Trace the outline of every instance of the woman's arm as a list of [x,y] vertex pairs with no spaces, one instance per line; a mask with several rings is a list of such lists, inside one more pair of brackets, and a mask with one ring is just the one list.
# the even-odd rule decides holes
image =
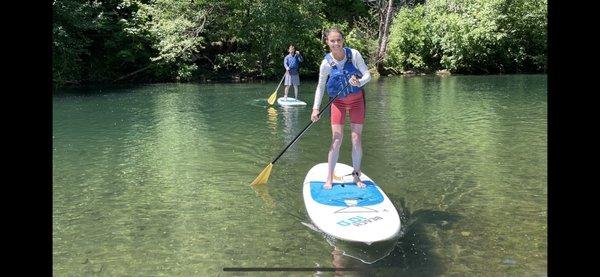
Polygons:
[[313,109],[319,109],[323,96],[325,89],[327,78],[329,75],[331,71],[331,67],[330,66],[324,58],[320,66],[319,77],[317,87],[315,93],[315,97],[313,107]]
[[363,76],[359,79],[360,85],[360,86],[364,86],[365,84],[371,80],[371,76],[367,66],[362,56],[357,50],[353,49],[352,50],[352,56],[353,54],[352,61],[356,68],[360,70]]

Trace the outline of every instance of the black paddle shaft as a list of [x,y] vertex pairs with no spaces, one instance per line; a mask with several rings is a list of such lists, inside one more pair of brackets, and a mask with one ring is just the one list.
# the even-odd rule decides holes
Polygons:
[[[283,153],[295,143],[296,143],[303,134],[317,121],[312,121],[293,139],[283,150],[270,164],[274,164],[283,154]],[[349,81],[327,104],[318,114],[317,116],[320,117],[320,116],[332,103],[339,96],[342,91],[348,87],[349,83]]]

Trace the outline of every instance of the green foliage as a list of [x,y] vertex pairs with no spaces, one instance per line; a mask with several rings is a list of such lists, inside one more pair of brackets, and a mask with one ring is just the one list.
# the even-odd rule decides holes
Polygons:
[[356,20],[360,18],[369,17],[369,9],[365,2],[366,1],[346,0],[323,0],[323,4],[322,12],[325,19],[330,22],[343,22],[347,23],[349,28],[354,28]]
[[314,40],[314,34],[318,32],[321,25],[321,19],[319,11],[321,7],[320,1],[312,0],[307,1],[247,0],[239,6],[229,10],[227,17],[231,19],[230,26],[236,26],[231,32],[224,37],[219,36],[210,38],[211,41],[232,41],[232,47],[221,53],[217,62],[222,67],[239,72],[251,72],[259,76],[279,76],[283,74],[283,59],[290,44],[294,44],[297,50],[302,51],[305,61],[301,69],[306,68],[315,58],[318,40]]
[[386,65],[395,70],[414,69],[429,71],[442,68],[465,73],[484,73],[526,70],[543,70],[545,65],[546,49],[546,1],[474,0],[432,0],[425,4],[403,9],[397,14],[390,32],[389,54]]
[[53,81],[58,85],[66,83],[78,83],[84,81],[90,81],[109,82],[122,75],[148,65],[151,52],[148,41],[143,37],[124,32],[127,22],[138,7],[124,5],[118,0],[93,1],[57,0],[53,3]]
[[[146,58],[155,65],[153,69],[155,74],[159,74],[168,80],[187,81],[191,80],[198,67],[190,61],[196,52],[205,47],[204,37],[206,24],[217,15],[210,15],[213,7],[205,1],[180,1],[162,0],[144,1],[132,0],[123,2],[123,6],[130,7],[137,7],[136,12],[130,21],[125,22],[125,32],[133,36],[144,38],[155,51],[153,55]],[[176,70],[164,70],[172,67]]]
[[203,48],[203,43],[204,25],[210,18],[211,7],[202,1],[185,1],[155,0],[146,4],[138,1],[139,9],[136,15],[136,19],[138,26],[133,25],[129,30],[134,33],[142,33],[146,29],[155,41],[155,46],[158,51],[158,55],[152,58],[153,61],[166,62],[164,63],[175,62],[181,59],[186,60],[190,59],[195,50]]
[[[236,77],[279,79],[283,72],[283,59],[290,44],[294,44],[306,59],[300,69],[301,75],[315,76],[324,53],[329,50],[322,39],[323,31],[335,25],[344,30],[346,45],[361,51],[367,63],[373,63],[378,46],[378,16],[373,2],[349,0],[196,0],[186,1],[164,0],[94,0],[90,1],[54,0],[53,5],[53,80],[57,85],[84,82],[110,82],[123,79],[127,81],[192,81],[208,79],[229,79]],[[461,73],[537,72],[546,70],[547,34],[547,0],[408,0],[396,1],[397,11],[391,27],[385,64],[392,72],[413,69],[427,71],[446,69]]]
[[376,58],[375,56],[378,46],[377,39],[378,41],[378,34],[376,30],[378,29],[378,24],[375,20],[373,16],[364,16],[366,17],[361,17],[354,21],[354,26],[346,35],[345,39],[346,45],[358,50],[363,56],[367,64],[373,64]]
[[401,9],[397,14],[394,22],[390,30],[390,40],[388,46],[388,54],[385,60],[385,64],[390,67],[398,70],[416,68],[427,68],[428,64],[424,61],[431,59],[432,53],[430,53],[431,38],[425,35],[429,29],[425,17],[425,6],[419,5],[412,9]]
[[177,73],[177,81],[190,81],[192,78],[193,74],[198,68],[196,64],[186,64],[179,67]]
[[547,2],[544,0],[515,0],[503,2],[499,7],[502,12],[503,16],[498,19],[499,28],[507,35],[503,39],[500,48],[504,55],[505,61],[509,70],[517,72],[522,71],[532,71],[537,72],[546,70],[547,60]]
[[[168,63],[184,68],[196,68],[201,71],[196,74],[218,75],[223,74],[265,76],[281,75],[282,71],[282,59],[287,53],[288,44],[295,44],[298,50],[314,49],[315,41],[312,36],[320,26],[319,15],[320,1],[288,1],[265,0],[193,1],[189,2],[164,0],[156,0],[149,3],[139,3],[140,10],[136,17],[136,26],[130,28],[131,32],[140,33],[146,29],[155,42],[154,46],[160,53],[151,60],[161,63]],[[190,64],[200,65],[196,67],[189,67]],[[314,52],[308,51],[309,56]],[[303,51],[305,57],[307,52]]]
[[91,45],[92,39],[85,34],[96,27],[96,23],[95,15],[99,6],[97,2],[80,3],[79,1],[71,0],[57,0],[53,2],[53,42],[52,46],[53,56],[53,79],[56,83],[61,84],[71,82],[76,82],[83,78],[83,72],[82,57],[89,55],[88,47]]

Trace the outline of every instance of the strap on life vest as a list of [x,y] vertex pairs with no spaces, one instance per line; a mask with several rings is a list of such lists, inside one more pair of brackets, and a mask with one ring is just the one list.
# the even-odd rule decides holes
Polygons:
[[[334,60],[331,53],[329,53],[325,55],[325,57],[329,64],[333,69],[337,69],[337,64]],[[347,61],[345,62],[348,63],[348,62],[352,63],[352,54],[350,48],[345,47],[343,48],[346,56]],[[343,68],[342,69],[343,71]]]

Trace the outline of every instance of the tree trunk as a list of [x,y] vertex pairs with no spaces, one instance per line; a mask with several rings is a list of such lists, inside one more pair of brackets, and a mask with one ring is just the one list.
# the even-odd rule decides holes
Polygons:
[[376,55],[376,60],[377,70],[380,75],[388,75],[384,67],[383,59],[386,55],[389,38],[389,31],[394,12],[393,11],[393,0],[387,0],[387,2],[384,6],[383,0],[379,3],[379,26],[378,47]]
[[113,80],[113,82],[117,82],[121,80],[129,77],[139,73],[146,70],[146,69],[150,68],[153,64],[151,64],[143,68],[137,70],[133,72],[116,79]]

